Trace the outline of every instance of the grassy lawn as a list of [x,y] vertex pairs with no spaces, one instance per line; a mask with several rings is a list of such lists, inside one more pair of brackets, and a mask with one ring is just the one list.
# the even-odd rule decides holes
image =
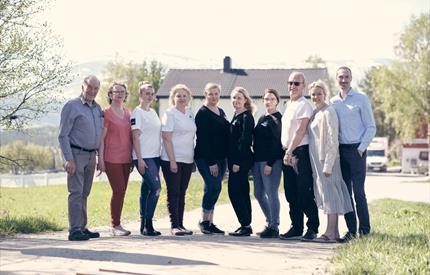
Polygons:
[[[9,235],[17,233],[32,233],[50,230],[62,230],[68,228],[68,221],[67,198],[68,194],[66,185],[54,185],[50,186],[23,188],[0,188],[0,235]],[[99,183],[94,183],[88,201],[88,227],[110,225],[110,206],[111,188],[107,181]],[[130,182],[127,190],[122,217],[123,222],[139,220],[139,204],[140,182]],[[192,177],[188,189],[186,199],[186,210],[189,210],[201,207],[201,200],[203,192],[203,184],[200,177]],[[167,214],[166,199],[166,187],[163,181],[162,189],[156,210],[155,217],[161,217]],[[219,203],[224,203],[228,202],[227,185],[223,183],[223,189],[219,199]]]
[[331,259],[335,266],[335,274],[430,274],[430,204],[400,201],[398,200],[385,199],[373,202],[369,205],[372,219],[373,232],[368,236],[339,247],[335,256]]

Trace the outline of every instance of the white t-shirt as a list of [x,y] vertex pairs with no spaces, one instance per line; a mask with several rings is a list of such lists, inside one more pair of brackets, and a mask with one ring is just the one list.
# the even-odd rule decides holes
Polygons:
[[[196,127],[193,114],[188,108],[185,113],[185,114],[173,107],[168,109],[163,116],[162,121],[162,126],[161,130],[164,132],[172,132],[172,141],[175,158],[177,162],[188,163],[194,163],[194,140],[196,131]],[[163,143],[161,153],[161,159],[165,161],[169,161],[168,156]]]
[[[141,132],[139,140],[140,142],[141,152],[142,158],[154,158],[160,156],[161,142],[161,122],[156,112],[152,108],[148,111],[144,110],[139,106],[133,110],[131,117],[131,126],[132,130],[139,129]],[[137,159],[135,151],[133,149],[133,159],[136,160]]]
[[[292,142],[294,134],[298,127],[297,119],[310,118],[313,113],[313,108],[310,102],[303,96],[298,99],[299,100],[293,101],[288,101],[286,109],[282,117],[282,130],[281,139],[282,145],[284,149],[288,148]],[[302,140],[298,146],[309,144],[307,130]]]

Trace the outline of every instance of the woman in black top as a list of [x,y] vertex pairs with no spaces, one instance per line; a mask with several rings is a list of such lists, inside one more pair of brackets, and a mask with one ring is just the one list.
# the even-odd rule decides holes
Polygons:
[[279,101],[279,95],[277,91],[273,89],[266,89],[263,96],[264,105],[266,109],[266,113],[260,117],[254,131],[254,142],[253,146],[254,152],[254,165],[252,170],[254,181],[254,195],[258,202],[266,218],[267,226],[262,232],[258,233],[261,238],[275,238],[279,237],[279,216],[280,210],[279,193],[278,195],[282,168],[282,163],[283,153],[281,141],[281,120],[282,116],[276,108]]
[[217,106],[219,101],[221,88],[218,84],[208,83],[205,87],[204,93],[205,97],[205,103],[198,111],[195,118],[195,122],[197,127],[197,137],[195,151],[195,162],[199,171],[203,178],[204,182],[204,193],[202,201],[202,220],[199,224],[201,232],[205,234],[224,234],[224,231],[220,230],[213,222],[214,207],[218,199],[222,186],[222,182],[226,169],[226,163],[229,129],[229,123],[223,110]]
[[228,194],[239,222],[241,226],[236,231],[228,234],[232,236],[248,236],[252,234],[251,221],[251,208],[249,183],[248,178],[248,173],[253,163],[253,154],[251,149],[252,143],[252,138],[254,126],[253,109],[252,101],[247,91],[241,87],[237,87],[232,90],[231,97],[232,104],[235,110],[234,116],[230,125],[230,132],[228,144],[228,165],[229,171],[228,190]]

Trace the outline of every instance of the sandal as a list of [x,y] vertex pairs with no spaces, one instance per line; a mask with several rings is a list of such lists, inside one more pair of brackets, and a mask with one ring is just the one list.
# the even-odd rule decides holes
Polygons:
[[322,243],[336,243],[336,240],[335,239],[331,239],[327,236],[323,234],[322,235],[312,240],[313,242]]

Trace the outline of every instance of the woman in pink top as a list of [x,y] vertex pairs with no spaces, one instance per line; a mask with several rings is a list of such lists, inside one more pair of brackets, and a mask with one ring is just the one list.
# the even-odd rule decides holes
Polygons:
[[112,194],[110,206],[111,210],[111,222],[112,226],[111,231],[113,236],[126,236],[130,234],[130,231],[124,229],[121,225],[120,221],[122,209],[130,172],[132,166],[131,162],[132,140],[130,118],[130,111],[123,106],[128,94],[126,84],[115,82],[109,87],[108,94],[108,98],[110,106],[104,110],[104,126],[99,153],[99,167],[100,171],[105,171],[112,189]]

